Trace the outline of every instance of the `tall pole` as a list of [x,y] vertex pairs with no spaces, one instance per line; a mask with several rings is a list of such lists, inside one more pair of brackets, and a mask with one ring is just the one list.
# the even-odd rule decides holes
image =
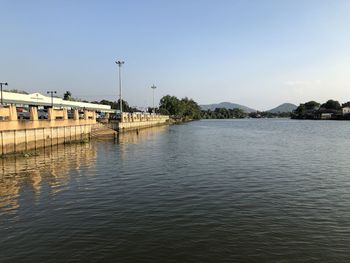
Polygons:
[[58,92],[54,91],[47,91],[47,94],[51,94],[51,108],[53,108],[53,94],[56,94]]
[[156,87],[154,84],[152,87],[151,85],[151,87],[153,91],[153,113],[155,113],[155,109],[154,96],[155,91]]
[[120,108],[120,112],[121,114],[123,109],[122,106],[122,87],[121,72],[121,66],[126,62],[122,61],[117,61],[115,62],[119,67],[119,96]]
[[6,86],[9,84],[6,82],[4,83],[0,83],[1,91],[1,105],[3,105],[3,85]]

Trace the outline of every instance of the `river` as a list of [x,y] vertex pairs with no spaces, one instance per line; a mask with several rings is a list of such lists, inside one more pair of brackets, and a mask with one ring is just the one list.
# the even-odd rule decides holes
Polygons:
[[117,141],[94,141],[87,144],[72,144],[41,150],[37,156],[0,158],[0,262],[243,262],[349,262],[350,255],[350,122],[332,121],[268,120],[246,119],[242,120],[205,120],[166,127],[158,127],[120,135]]

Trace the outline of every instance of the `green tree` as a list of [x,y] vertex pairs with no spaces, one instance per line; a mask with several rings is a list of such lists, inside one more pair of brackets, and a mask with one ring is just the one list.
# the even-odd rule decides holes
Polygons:
[[303,118],[303,117],[306,113],[306,108],[305,104],[301,104],[294,110],[294,114],[296,118]]
[[308,101],[310,102],[306,102],[304,105],[306,110],[318,110],[319,106],[320,108],[320,103],[313,101]]
[[182,111],[183,116],[188,119],[200,119],[201,117],[201,111],[199,105],[192,99],[186,97],[181,100],[181,104],[180,104],[183,110]]
[[[106,100],[104,99],[99,102],[99,104],[105,105],[109,105],[113,109],[119,110],[120,108],[120,100],[117,101],[119,102]],[[127,101],[123,100],[122,101],[123,112],[138,112],[139,110],[133,107],[130,107]]]
[[339,102],[334,100],[328,100],[327,102],[321,105],[321,108],[336,110],[340,110],[341,108],[341,106]]
[[182,117],[182,109],[180,100],[177,97],[173,96],[167,95],[163,97],[162,97],[160,101],[160,105],[159,108],[161,113],[175,116]]
[[236,108],[232,109],[222,108],[217,108],[213,111],[209,109],[206,111],[201,111],[201,114],[202,118],[209,119],[224,119],[241,118],[245,118],[249,115],[247,113],[240,109]]
[[161,114],[165,114],[169,115],[186,120],[195,119],[200,119],[201,117],[201,111],[199,105],[192,99],[190,99],[186,97],[180,100],[177,97],[169,95],[165,95],[167,96],[162,97],[160,101],[159,111]]
[[63,100],[68,100],[68,101],[72,100],[72,95],[70,91],[67,91],[64,93]]

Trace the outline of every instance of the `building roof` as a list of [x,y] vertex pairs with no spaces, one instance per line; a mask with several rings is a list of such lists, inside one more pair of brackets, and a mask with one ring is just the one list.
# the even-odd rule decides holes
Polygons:
[[[3,102],[7,104],[17,104],[28,105],[47,106],[51,106],[51,96],[45,96],[39,93],[25,94],[15,93],[11,92],[7,92],[3,91]],[[74,101],[70,101],[61,99],[62,98],[53,97],[53,107],[74,108],[83,108],[91,110],[106,112],[116,112],[112,109],[110,105],[106,105],[90,103]]]

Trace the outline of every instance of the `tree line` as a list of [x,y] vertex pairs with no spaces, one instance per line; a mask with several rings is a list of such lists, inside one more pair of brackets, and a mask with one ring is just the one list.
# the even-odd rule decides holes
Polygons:
[[225,119],[240,118],[244,118],[248,117],[248,114],[242,110],[237,108],[233,109],[221,108],[216,108],[213,110],[209,109],[205,111],[203,110],[201,113],[203,119]]
[[205,111],[202,111],[202,118],[205,119],[230,119],[234,118],[238,119],[247,118],[286,118],[291,116],[291,113],[288,112],[284,113],[274,113],[266,111],[259,111],[247,113],[241,109],[237,108],[232,109],[222,108],[215,108],[215,110],[211,110],[209,109]]
[[294,119],[318,119],[322,118],[322,114],[331,114],[331,118],[336,119],[350,119],[350,115],[348,114],[343,115],[342,110],[342,108],[346,107],[350,107],[350,102],[345,102],[347,103],[340,104],[339,101],[333,100],[328,100],[328,101],[322,104],[315,101],[310,101],[299,105],[296,110],[294,110],[291,117]]
[[[169,115],[175,119],[183,121],[200,119],[202,114],[200,107],[194,100],[186,97],[179,100],[176,96],[166,95],[160,99],[159,107],[156,107],[155,112],[160,114]],[[120,100],[116,101],[111,101],[104,99],[100,101],[90,101],[93,103],[112,106],[110,107],[117,110],[120,109]],[[127,101],[123,100],[122,101],[123,112],[140,112],[140,110],[134,107],[130,107]],[[87,102],[89,101],[84,101],[73,98],[71,92],[68,91],[64,93],[63,98],[65,100],[78,101]],[[148,106],[147,112],[152,113],[154,109]]]
[[185,121],[190,120],[196,120],[201,118],[201,110],[199,105],[192,99],[186,97],[181,99],[179,99],[175,96],[167,95],[163,97],[162,97],[160,101],[159,109],[159,113],[172,116],[173,118],[178,119]]
[[[217,108],[213,110],[210,109],[206,110],[201,110],[200,105],[192,99],[187,97],[180,99],[175,96],[170,95],[166,95],[160,99],[159,106],[154,109],[150,107],[147,108],[147,112],[152,113],[155,109],[155,112],[160,114],[169,115],[174,119],[181,121],[204,119],[231,119],[235,118],[237,119],[250,117],[251,118],[267,118],[286,117],[290,117],[290,113],[284,113],[258,112],[260,111],[248,113],[238,108],[231,109],[223,108]],[[117,110],[120,109],[120,100],[116,101],[111,101],[104,99],[100,101],[90,101],[93,103],[112,106],[110,107]],[[130,107],[126,100],[122,100],[123,111],[132,113],[133,112],[139,112],[142,111],[134,107]],[[68,91],[64,94],[63,99],[66,100],[83,101],[73,98],[71,93]]]

